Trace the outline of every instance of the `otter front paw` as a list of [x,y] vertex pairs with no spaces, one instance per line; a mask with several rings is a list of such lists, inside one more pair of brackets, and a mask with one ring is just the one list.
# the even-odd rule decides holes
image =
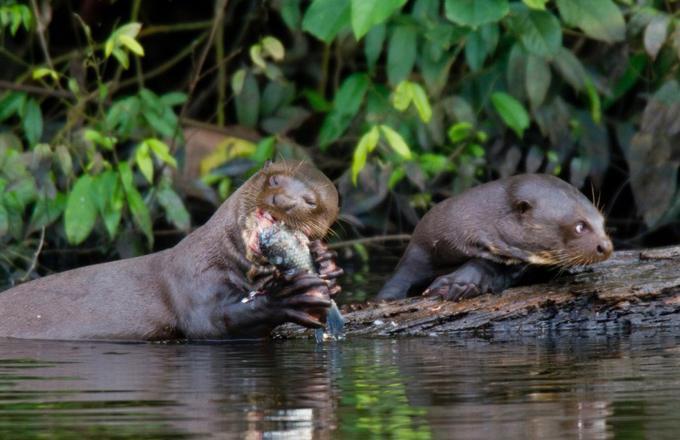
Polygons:
[[336,280],[344,274],[343,269],[338,266],[336,261],[337,253],[329,249],[327,245],[322,240],[316,240],[311,243],[309,247],[318,270],[319,277],[327,281],[330,296],[333,297],[342,291],[341,287]]
[[318,275],[309,273],[300,273],[291,277],[285,277],[283,286],[271,293],[274,304],[280,308],[280,314],[284,322],[292,322],[306,327],[315,328],[324,327],[328,310],[331,304],[329,289],[326,280],[321,279]]
[[475,297],[485,293],[489,293],[493,291],[495,272],[487,265],[483,262],[472,260],[463,265],[456,270],[449,274],[438,277],[425,291],[423,295],[436,295],[441,296],[445,299],[455,301]]

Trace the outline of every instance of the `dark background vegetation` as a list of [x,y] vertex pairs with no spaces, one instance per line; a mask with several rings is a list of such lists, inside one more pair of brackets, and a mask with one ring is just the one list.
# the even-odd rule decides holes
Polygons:
[[387,251],[390,267],[405,241],[390,241],[410,232],[420,216],[434,203],[477,183],[521,172],[552,172],[580,187],[606,214],[616,248],[677,243],[680,208],[678,181],[680,94],[678,71],[680,52],[680,2],[634,0],[406,0],[154,1],[0,1],[0,285],[5,287],[37,276],[85,264],[135,255],[170,246],[210,215],[222,200],[268,158],[293,157],[310,159],[336,182],[343,200],[341,218],[329,240],[342,250],[341,255],[356,279]]

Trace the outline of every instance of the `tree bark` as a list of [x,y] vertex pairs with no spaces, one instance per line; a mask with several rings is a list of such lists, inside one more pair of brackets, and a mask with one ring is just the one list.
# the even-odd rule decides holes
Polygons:
[[[347,335],[377,337],[454,335],[464,331],[493,335],[497,333],[538,334],[563,331],[610,332],[631,331],[636,329],[680,327],[680,246],[665,248],[617,252],[608,261],[587,267],[569,270],[547,283],[510,288],[499,295],[489,294],[459,302],[450,302],[428,297],[417,297],[399,301],[348,305],[343,306]],[[275,337],[291,338],[311,337],[312,332],[293,325],[284,325],[276,330]]]

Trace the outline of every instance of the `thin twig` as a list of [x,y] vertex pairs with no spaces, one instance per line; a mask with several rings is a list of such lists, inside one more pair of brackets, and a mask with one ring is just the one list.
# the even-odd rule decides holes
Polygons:
[[224,26],[218,26],[215,41],[215,57],[218,64],[218,72],[217,76],[218,86],[218,96],[216,109],[217,117],[217,126],[224,126],[225,122],[225,105],[227,76],[226,73],[226,63],[222,63],[222,59],[224,58]]
[[411,234],[396,234],[392,235],[385,235],[369,237],[360,238],[356,239],[343,241],[329,244],[328,248],[335,249],[342,248],[352,246],[358,244],[368,244],[377,242],[394,241],[406,241],[411,238]]
[[34,94],[57,97],[64,98],[72,98],[74,97],[71,93],[64,90],[54,90],[46,88],[35,86],[19,84],[14,83],[10,81],[0,80],[0,90],[9,90],[22,91]]
[[46,26],[37,4],[37,0],[31,0],[32,9],[37,22],[37,32],[41,48],[46,62],[51,70],[55,70],[49,53],[45,35]]
[[[210,34],[198,61],[188,88],[187,95],[187,100],[183,105],[178,119],[182,120],[185,116],[190,101],[199,79],[202,68],[212,45],[216,34],[218,26],[222,25],[224,15],[224,11],[229,0],[218,0],[215,10],[215,15],[213,20],[213,24],[211,28]],[[177,124],[174,135],[171,140],[170,152],[174,152],[176,145],[176,139],[180,129],[180,124]]]
[[41,252],[44,245],[45,239],[45,228],[44,225],[41,229],[41,233],[39,243],[37,248],[32,258],[31,263],[27,271],[22,278],[21,282],[27,281],[31,273],[35,270],[37,263],[38,258]]

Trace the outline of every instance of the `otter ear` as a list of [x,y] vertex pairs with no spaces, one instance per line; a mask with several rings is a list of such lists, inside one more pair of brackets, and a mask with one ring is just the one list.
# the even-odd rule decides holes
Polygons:
[[514,207],[517,212],[521,214],[525,214],[526,213],[532,209],[532,206],[530,202],[526,200],[519,200],[515,202]]
[[265,170],[269,168],[273,163],[274,162],[270,159],[267,159],[264,163],[262,169]]

